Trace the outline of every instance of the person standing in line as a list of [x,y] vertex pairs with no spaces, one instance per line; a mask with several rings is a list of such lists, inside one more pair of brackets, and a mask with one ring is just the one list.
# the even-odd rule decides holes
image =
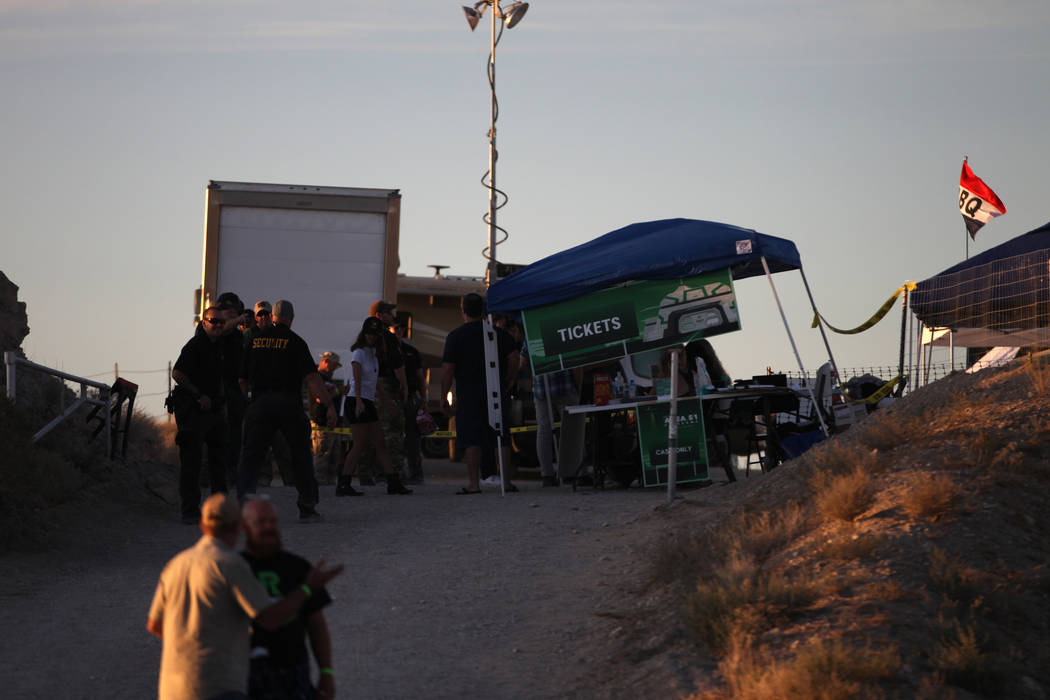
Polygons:
[[422,365],[422,359],[420,353],[405,337],[407,330],[405,322],[395,318],[388,330],[398,339],[404,362],[405,376],[408,388],[408,399],[403,405],[404,421],[404,451],[406,467],[408,473],[407,484],[422,484],[424,479],[422,464],[421,437],[417,420],[417,414],[420,408],[425,406],[426,380]]
[[227,422],[229,439],[226,457],[226,466],[227,480],[232,484],[237,483],[242,447],[243,425],[247,402],[239,390],[238,378],[244,355],[243,336],[238,327],[245,312],[244,305],[238,295],[232,292],[221,293],[215,304],[224,312],[226,323],[221,340],[224,388],[227,398]]
[[[253,700],[328,700],[335,697],[334,673],[332,667],[332,643],[323,609],[332,602],[324,587],[312,589],[312,594],[296,614],[275,630],[268,630],[257,624],[252,625],[249,696]],[[250,566],[253,573],[272,599],[279,600],[305,584],[311,567],[308,561],[283,549],[277,514],[271,503],[262,499],[250,499],[242,509],[245,548],[241,553]],[[308,636],[319,670],[317,689],[311,684],[310,657],[305,644]]]
[[[488,421],[488,404],[483,322],[485,300],[475,292],[464,296],[461,301],[461,310],[465,323],[450,332],[446,338],[442,359],[441,393],[444,411],[456,418],[456,447],[463,450],[468,472],[468,485],[456,493],[463,495],[480,493],[480,474],[482,449],[496,444],[496,436]],[[505,492],[514,492],[518,490],[511,480],[511,452],[506,408],[509,388],[514,384],[520,362],[518,350],[511,336],[501,328],[494,328],[497,340],[497,350],[500,361],[500,390],[502,397],[500,403],[504,413],[502,423],[503,432],[502,455],[506,479]],[[449,404],[448,396],[454,383],[456,389],[455,408]]]
[[253,574],[247,562],[235,550],[241,523],[240,510],[236,501],[225,494],[213,494],[203,503],[200,525],[203,535],[194,546],[179,553],[163,569],[148,613],[147,630],[162,640],[159,691],[159,700],[242,700],[247,698],[251,621],[265,629],[274,630],[299,611],[310,598],[343,570],[342,564],[326,569],[322,559],[308,571],[304,583],[274,602]]
[[[379,379],[376,390],[375,401],[379,424],[386,443],[391,463],[396,473],[403,479],[405,474],[404,441],[404,405],[408,403],[408,385],[400,343],[396,337],[387,330],[396,318],[396,304],[378,299],[370,307],[370,316],[380,320],[382,330],[375,349],[379,364]],[[360,471],[359,480],[365,484],[374,473],[372,452],[368,451],[359,463]],[[378,481],[384,477],[376,475]]]
[[[582,381],[582,367],[572,370],[559,370],[533,377],[532,387],[537,425],[536,448],[541,469],[542,487],[556,487],[560,485],[560,480],[554,466],[554,444],[553,429],[554,423],[560,421],[565,407],[579,404],[580,388]],[[527,343],[522,343],[521,366],[528,364],[528,352]],[[548,388],[550,399],[548,403]]]
[[[294,473],[289,445],[282,433],[278,430],[274,433],[270,447],[269,455],[265,457],[260,472],[258,483],[264,486],[271,486],[274,474],[273,466],[276,462],[284,486],[294,486]],[[259,300],[254,306],[255,323],[249,329],[244,332],[244,346],[242,358],[246,355],[259,331],[272,325],[272,306],[267,300]]]
[[405,495],[413,493],[403,485],[391,463],[383,432],[380,428],[374,399],[379,378],[379,366],[376,350],[380,336],[384,329],[379,319],[369,316],[364,322],[352,349],[352,381],[348,398],[348,413],[352,431],[353,445],[346,459],[335,492],[335,496],[359,496],[363,494],[352,487],[351,481],[361,455],[367,446],[374,446],[377,460],[386,475],[388,495]]
[[226,472],[226,453],[228,436],[225,410],[226,398],[222,378],[222,363],[220,341],[225,325],[225,317],[217,307],[209,307],[204,313],[198,332],[184,345],[172,370],[172,378],[177,384],[172,398],[177,430],[175,441],[178,446],[180,462],[179,481],[181,516],[185,524],[199,523],[201,494],[200,482],[203,453],[203,446],[207,444],[209,483],[212,494],[227,491]]
[[335,406],[326,393],[306,342],[291,330],[294,314],[292,302],[280,299],[273,307],[273,325],[261,331],[253,340],[241,373],[241,386],[244,396],[252,397],[246,413],[243,467],[238,486],[238,496],[256,492],[258,474],[275,430],[280,430],[288,441],[292,456],[301,522],[316,522],[322,518],[315,508],[319,498],[317,483],[313,475],[311,451],[310,423],[304,410],[301,389],[304,379],[313,397],[322,397],[326,402],[326,426],[333,429],[338,421]]
[[[334,482],[340,473],[344,455],[344,435],[325,431],[325,403],[323,398],[313,398],[310,403],[310,413],[312,425],[312,448],[314,473],[319,483],[329,484]],[[336,352],[327,351],[321,354],[317,369],[326,390],[326,396],[338,406],[348,392],[349,386],[334,377],[334,372],[341,366],[340,357]]]

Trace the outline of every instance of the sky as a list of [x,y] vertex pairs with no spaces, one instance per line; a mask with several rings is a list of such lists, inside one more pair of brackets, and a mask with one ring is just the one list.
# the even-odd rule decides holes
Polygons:
[[[528,263],[634,222],[680,217],[729,223],[795,241],[817,306],[832,325],[849,329],[865,321],[904,281],[925,279],[965,258],[966,232],[957,208],[962,157],[1004,200],[1008,213],[985,226],[969,246],[971,256],[1050,221],[1042,177],[1050,152],[1047,134],[1050,5],[1043,0],[875,0],[871,2],[744,0],[636,2],[534,0],[521,24],[504,32],[496,54],[498,186],[510,195],[497,220],[511,235],[496,251],[501,262]],[[447,274],[483,275],[488,197],[479,180],[488,167],[488,18],[471,34],[458,2],[327,0],[297,3],[250,0],[0,0],[0,179],[0,269],[20,288],[32,331],[22,346],[31,360],[79,375],[111,380],[115,362],[124,377],[141,385],[139,406],[161,415],[167,367],[192,332],[193,292],[201,280],[205,188],[210,180],[400,189],[402,196],[400,273],[429,275],[428,264],[450,265]],[[715,346],[733,377],[798,368],[767,280],[754,277],[737,285],[743,331],[719,337]],[[864,334],[829,338],[839,368],[890,367],[899,359],[900,313],[897,309]],[[827,359],[798,272],[772,277],[805,368],[813,370]]]

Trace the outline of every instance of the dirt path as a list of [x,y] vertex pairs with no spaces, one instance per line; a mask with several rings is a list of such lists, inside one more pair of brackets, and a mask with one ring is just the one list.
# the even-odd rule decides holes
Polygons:
[[[434,475],[410,497],[389,497],[376,487],[364,498],[334,499],[326,486],[322,493],[323,524],[296,524],[293,488],[264,489],[279,509],[286,547],[304,556],[346,563],[349,569],[329,587],[336,601],[326,612],[334,643],[337,686],[342,698],[532,698],[615,695],[615,689],[600,689],[582,679],[599,654],[595,646],[616,625],[600,613],[616,605],[625,586],[637,586],[644,548],[660,519],[652,516],[666,494],[659,491],[541,489],[536,482],[521,481],[522,492],[501,499],[496,486],[473,498],[453,495],[463,478],[438,462],[427,466]],[[172,505],[159,507],[130,482],[123,495],[88,498],[58,510],[55,521],[63,544],[60,554],[9,555],[1,559],[6,584],[0,593],[0,656],[4,661],[0,684],[7,698],[146,698],[154,695],[161,646],[143,627],[160,568],[173,554],[197,540],[199,530],[177,523]]]

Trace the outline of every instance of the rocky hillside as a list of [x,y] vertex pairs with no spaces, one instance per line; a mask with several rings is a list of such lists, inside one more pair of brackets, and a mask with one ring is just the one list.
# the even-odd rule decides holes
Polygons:
[[653,514],[649,525],[658,533],[647,547],[646,565],[628,593],[609,600],[601,614],[611,621],[587,683],[617,697],[772,698],[1046,698],[1050,692],[1050,471],[1050,367],[1029,360],[1004,369],[949,377],[923,389],[768,474],[691,494],[683,501]]

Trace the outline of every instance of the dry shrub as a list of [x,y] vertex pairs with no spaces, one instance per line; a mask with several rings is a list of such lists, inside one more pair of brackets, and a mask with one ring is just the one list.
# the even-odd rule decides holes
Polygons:
[[935,520],[953,512],[962,501],[964,494],[963,489],[947,474],[917,472],[910,476],[900,502],[903,509],[913,520],[924,519]]
[[968,606],[977,600],[982,588],[980,580],[980,573],[965,564],[956,558],[950,556],[935,545],[930,552],[930,564],[929,573],[931,582],[935,589],[942,593],[948,601]]
[[955,622],[940,635],[930,650],[930,662],[948,683],[979,693],[995,693],[1002,681],[1001,674],[994,668],[991,658],[986,649],[986,642],[972,624],[965,625]]
[[817,510],[825,518],[847,522],[851,522],[868,508],[874,499],[875,493],[875,485],[871,473],[860,466],[845,474],[823,473],[815,475],[811,481],[815,496]]
[[763,562],[776,552],[812,528],[812,522],[807,512],[796,502],[790,502],[779,510],[755,512],[745,511],[738,514],[731,525],[725,530],[723,551],[728,555],[734,552],[743,553],[759,562]]
[[654,583],[668,583],[695,580],[705,569],[710,560],[712,543],[709,537],[698,537],[692,534],[675,531],[667,537],[660,537],[654,544],[649,559],[649,575]]
[[1030,356],[1024,364],[1024,374],[1031,383],[1034,393],[1038,396],[1044,398],[1050,395],[1050,365],[1041,358],[1034,358]]
[[695,590],[684,599],[685,625],[696,640],[714,653],[721,653],[727,649],[733,633],[755,633],[775,626],[779,620],[796,614],[812,605],[822,593],[819,583],[766,574],[742,581],[712,580],[698,583]]
[[900,654],[892,647],[884,650],[856,649],[840,643],[828,644],[819,641],[806,646],[792,659],[779,661],[767,650],[757,647],[752,637],[742,633],[733,634],[726,656],[720,664],[720,670],[727,686],[725,693],[710,693],[694,696],[698,698],[728,697],[737,700],[767,700],[771,698],[805,698],[815,700],[848,700],[883,697],[884,693],[874,684],[895,674],[900,665]]
[[925,415],[908,415],[900,411],[877,411],[860,424],[851,429],[859,432],[858,440],[868,448],[884,451],[890,450],[900,445],[916,441],[928,430],[928,422]]
[[811,449],[807,454],[809,458],[806,464],[809,472],[816,472],[824,474],[839,474],[858,469],[875,473],[884,470],[883,466],[878,457],[878,450],[859,449],[846,443],[830,441]]
[[886,540],[886,536],[862,536],[854,534],[852,535],[840,535],[832,538],[824,543],[820,549],[820,554],[825,558],[845,560],[857,560],[871,557]]

